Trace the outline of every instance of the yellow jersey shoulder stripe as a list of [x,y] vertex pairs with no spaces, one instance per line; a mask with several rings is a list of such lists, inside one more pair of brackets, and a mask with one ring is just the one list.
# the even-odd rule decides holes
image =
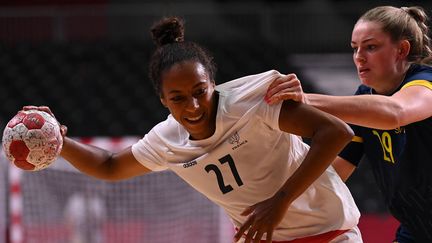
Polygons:
[[425,80],[416,80],[412,81],[404,85],[401,89],[402,89],[412,86],[423,86],[428,88],[432,90],[432,85],[431,81]]
[[363,138],[358,136],[354,136],[352,139],[352,143],[353,142],[363,143]]

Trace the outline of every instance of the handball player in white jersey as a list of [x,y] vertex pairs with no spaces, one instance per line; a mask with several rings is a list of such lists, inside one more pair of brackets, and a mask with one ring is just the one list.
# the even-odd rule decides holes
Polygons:
[[[353,132],[347,125],[337,118],[304,104],[287,101],[272,107],[264,101],[266,90],[273,80],[286,77],[274,70],[241,78],[216,86],[214,80],[215,66],[210,55],[196,43],[184,41],[184,27],[181,19],[172,17],[162,19],[152,27],[151,32],[157,46],[150,63],[150,77],[162,103],[171,113],[166,120],[157,125],[137,143],[121,152],[115,153],[81,143],[65,137],[61,155],[82,172],[100,179],[111,180],[127,179],[154,171],[170,169],[197,190],[224,209],[231,219],[237,231],[233,241],[248,242],[309,242],[363,242],[356,226],[359,218],[359,212],[347,187],[329,165],[340,151],[352,138]],[[311,147],[302,142],[301,136],[311,138]],[[66,134],[66,127],[62,125],[62,132]],[[43,110],[49,111],[48,107],[38,107]]]

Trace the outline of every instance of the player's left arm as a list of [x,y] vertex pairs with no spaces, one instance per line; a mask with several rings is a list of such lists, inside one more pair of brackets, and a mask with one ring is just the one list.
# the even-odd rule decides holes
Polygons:
[[237,240],[247,231],[245,243],[252,242],[258,242],[265,232],[267,235],[267,242],[271,242],[273,229],[278,225],[283,218],[290,204],[308,188],[328,167],[337,155],[343,148],[353,138],[353,133],[349,126],[336,117],[318,110],[310,106],[292,101],[284,101],[280,112],[279,121],[279,127],[283,131],[305,137],[311,138],[311,146],[308,153],[300,166],[278,191],[274,196],[262,202],[256,204],[246,209],[242,215],[249,215],[248,219],[239,229],[235,237]]

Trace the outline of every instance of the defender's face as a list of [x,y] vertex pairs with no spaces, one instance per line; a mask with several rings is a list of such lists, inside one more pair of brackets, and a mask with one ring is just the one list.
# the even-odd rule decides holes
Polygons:
[[366,21],[359,21],[355,26],[352,33],[351,45],[353,49],[353,59],[357,69],[358,75],[363,84],[373,88],[378,91],[386,89],[386,83],[393,78],[398,75],[396,68],[398,60],[398,46],[391,39],[390,35],[382,31],[381,27],[378,23]]
[[214,81],[210,79],[208,74],[204,67],[201,63],[191,61],[187,61],[173,66],[168,70],[164,72],[162,76],[161,95],[161,102],[168,108],[172,115],[189,133],[192,139],[198,140],[207,138],[214,134],[215,128],[216,109],[217,107],[214,89],[215,85]]

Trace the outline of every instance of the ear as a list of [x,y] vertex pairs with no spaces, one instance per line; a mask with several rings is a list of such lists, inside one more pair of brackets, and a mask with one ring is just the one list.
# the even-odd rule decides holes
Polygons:
[[163,106],[167,108],[168,108],[167,105],[166,99],[164,97],[160,96],[160,100]]
[[402,59],[404,59],[409,55],[410,51],[410,42],[407,40],[403,40],[399,42],[398,56]]
[[216,84],[214,80],[211,81],[211,85],[214,89],[216,86]]

